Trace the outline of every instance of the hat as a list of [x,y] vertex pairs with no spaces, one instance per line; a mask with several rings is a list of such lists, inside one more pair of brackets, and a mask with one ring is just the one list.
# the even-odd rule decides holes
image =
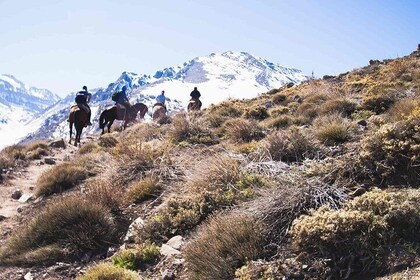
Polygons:
[[87,86],[83,86],[83,90],[87,91]]

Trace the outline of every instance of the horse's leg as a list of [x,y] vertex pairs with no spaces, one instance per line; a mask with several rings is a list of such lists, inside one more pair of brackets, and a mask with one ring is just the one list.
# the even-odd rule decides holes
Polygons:
[[110,133],[110,129],[114,121],[114,119],[111,119],[108,124],[108,133]]
[[71,121],[69,126],[70,130],[70,135],[69,144],[71,144],[72,132],[73,123]]

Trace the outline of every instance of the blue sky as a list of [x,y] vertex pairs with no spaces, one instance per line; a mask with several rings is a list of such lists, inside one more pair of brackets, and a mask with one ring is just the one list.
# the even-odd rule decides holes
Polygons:
[[49,89],[62,96],[72,91],[79,90],[85,83],[90,88],[104,86],[117,79],[123,71],[150,74],[161,68],[178,65],[195,57],[228,50],[245,51],[283,65],[300,69],[309,74],[313,71],[318,76],[341,73],[367,64],[370,59],[383,59],[406,55],[415,50],[420,40],[420,1],[405,1],[313,0],[219,1],[189,1],[185,0],[171,1],[163,0],[157,1],[129,0],[111,1],[107,0],[97,1],[81,0],[65,1],[39,0],[35,1],[0,0],[0,73],[11,74],[31,85]]

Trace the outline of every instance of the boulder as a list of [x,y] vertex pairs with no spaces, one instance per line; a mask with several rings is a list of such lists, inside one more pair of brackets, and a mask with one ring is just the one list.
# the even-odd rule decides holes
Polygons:
[[165,244],[167,245],[173,248],[173,249],[180,250],[180,249],[184,242],[183,241],[183,237],[179,235],[173,237]]
[[31,194],[23,194],[19,199],[18,201],[21,203],[25,203],[31,199],[32,199],[33,195]]
[[160,250],[160,254],[167,257],[169,256],[176,255],[180,255],[181,253],[180,251],[175,249],[168,245],[164,244],[163,244]]
[[52,141],[49,145],[50,147],[55,148],[65,148],[66,146],[65,141],[62,139],[54,141]]
[[54,158],[44,158],[44,163],[50,165],[54,165],[56,162]]
[[165,269],[162,273],[162,280],[171,280],[175,279],[175,276],[173,271],[168,269]]
[[12,199],[16,199],[16,200],[20,198],[22,195],[22,191],[20,189],[16,189],[15,192],[14,190],[11,196]]
[[130,243],[134,241],[133,239],[134,235],[134,233],[136,230],[144,225],[144,220],[140,217],[139,217],[131,223],[129,227],[125,237],[124,238],[124,242]]

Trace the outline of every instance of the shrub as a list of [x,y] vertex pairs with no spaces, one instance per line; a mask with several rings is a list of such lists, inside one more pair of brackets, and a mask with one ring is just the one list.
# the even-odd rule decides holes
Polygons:
[[154,262],[159,258],[160,252],[160,248],[153,244],[138,244],[133,248],[125,249],[117,253],[112,257],[113,263],[115,266],[132,270],[137,270],[145,268],[145,264],[150,264]]
[[10,257],[16,257],[32,250],[52,245],[56,245],[67,250],[70,255],[79,255],[89,251],[102,251],[107,249],[109,245],[116,242],[116,233],[114,221],[107,209],[100,205],[91,201],[87,202],[82,197],[70,196],[59,200],[51,204],[25,227],[15,234],[11,239],[0,256],[0,260],[4,260]]
[[287,114],[291,111],[290,110],[288,107],[284,106],[278,106],[280,107],[276,107],[270,110],[269,113],[271,117],[276,117],[282,115]]
[[104,134],[103,136],[102,134],[98,141],[98,145],[105,148],[110,148],[114,147],[118,144],[118,140],[112,136],[108,134]]
[[95,142],[89,142],[82,145],[77,152],[77,153],[81,155],[85,154],[94,153],[94,152],[99,150],[100,148],[100,146]]
[[135,280],[139,279],[138,274],[132,271],[118,267],[108,263],[102,263],[104,264],[99,264],[92,267],[82,276],[79,277],[78,280]]
[[121,210],[121,206],[123,203],[123,193],[122,189],[114,186],[109,182],[102,179],[97,180],[89,181],[86,187],[86,201],[92,201],[93,203],[97,203],[108,209],[113,213],[117,213]]
[[253,140],[259,140],[263,138],[264,134],[261,129],[255,121],[247,120],[240,118],[232,119],[225,122],[224,126],[224,130],[227,137],[234,142],[239,143],[245,142],[249,142]]
[[43,156],[45,156],[49,154],[49,149],[47,143],[44,141],[35,141],[28,145],[23,149],[24,155],[25,153],[25,158],[31,160],[35,159],[39,159]]
[[206,117],[212,127],[220,127],[227,119],[240,117],[242,115],[242,111],[240,107],[232,102],[233,101],[226,101],[216,105],[212,106],[207,110]]
[[317,139],[326,145],[333,145],[342,143],[348,141],[352,137],[352,133],[355,131],[354,126],[351,122],[337,114],[333,114],[329,115],[323,116],[314,120],[314,126],[315,132]]
[[21,145],[14,145],[4,148],[0,153],[0,174],[3,168],[4,169],[5,169],[14,167],[25,158],[25,155],[23,149],[25,148]]
[[278,129],[279,128],[283,128],[287,127],[292,124],[292,117],[291,117],[287,115],[281,115],[271,119],[267,122],[266,126],[270,128],[274,128]]
[[420,107],[416,107],[406,119],[396,123],[384,125],[377,131],[370,136],[364,139],[361,144],[362,148],[360,159],[361,164],[366,167],[377,183],[383,185],[388,183],[401,184],[410,184],[417,185],[420,178],[420,140],[418,136],[420,119]]
[[263,243],[262,233],[262,226],[254,219],[241,215],[231,215],[233,216],[214,217],[201,229],[195,238],[186,247],[184,253],[188,268],[192,278],[199,279],[229,279],[233,278],[235,270],[242,265],[248,260],[257,259],[263,255],[262,247]]
[[306,103],[306,102],[301,104],[297,107],[296,112],[297,116],[299,116],[303,118],[306,123],[310,123],[318,114],[319,110],[319,106],[313,103]]
[[[345,268],[348,274],[374,270],[381,272],[391,268],[395,263],[387,263],[387,259],[391,254],[397,259],[396,263],[412,261],[416,254],[412,252],[410,242],[418,239],[416,232],[419,228],[420,222],[418,218],[420,193],[416,191],[405,193],[384,194],[381,190],[356,198],[354,202],[347,203],[343,209],[334,210],[324,207],[312,212],[309,216],[303,216],[294,221],[290,232],[295,245],[303,251],[316,255],[322,258],[331,258],[333,262],[329,265]],[[396,249],[398,253],[394,255]]]
[[337,99],[332,99],[325,102],[320,108],[320,112],[323,114],[340,113],[347,117],[351,116],[351,114],[355,111],[356,107],[357,104],[347,99],[343,98],[339,98]]
[[168,134],[174,143],[179,143],[183,141],[186,141],[192,144],[204,144],[208,145],[217,144],[218,140],[214,134],[208,129],[207,130],[201,121],[196,119],[188,120],[185,114],[177,114],[173,119]]
[[403,99],[396,102],[391,106],[387,113],[388,113],[387,120],[390,122],[401,121],[408,118],[414,111],[414,110],[420,106],[420,98],[406,98],[408,99]]
[[281,93],[274,95],[272,98],[272,102],[275,104],[281,104],[286,101],[287,97],[285,94],[282,94]]
[[269,115],[265,106],[257,105],[259,106],[254,106],[245,110],[244,116],[249,119],[253,119],[260,120],[266,119]]
[[88,177],[87,171],[81,166],[77,165],[73,162],[66,162],[53,167],[48,170],[41,175],[38,179],[36,185],[36,196],[45,195],[50,195],[54,193],[58,193],[73,187],[80,183]]
[[156,192],[160,190],[159,180],[153,177],[145,177],[145,178],[139,181],[132,183],[129,187],[127,195],[129,201],[133,203],[134,202],[141,202],[156,195]]
[[279,89],[272,89],[266,93],[269,95],[273,95],[279,92]]
[[363,97],[362,103],[361,105],[363,109],[369,110],[375,112],[376,114],[380,114],[388,110],[395,101],[395,97],[392,96],[388,94],[376,94],[374,95],[368,95]]
[[307,136],[303,131],[296,127],[292,127],[287,130],[282,130],[274,133],[267,137],[267,148],[270,153],[271,157],[275,160],[279,160],[287,162],[292,162],[301,161],[307,158],[313,159],[320,156],[320,150],[314,142],[314,141]]

